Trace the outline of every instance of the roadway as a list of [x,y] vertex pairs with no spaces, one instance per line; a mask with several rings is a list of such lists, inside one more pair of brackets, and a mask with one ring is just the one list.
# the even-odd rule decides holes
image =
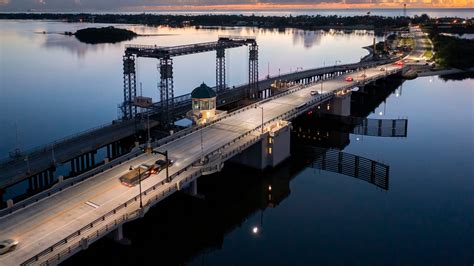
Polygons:
[[[162,155],[154,155],[142,154],[126,163],[115,167],[15,212],[0,219],[0,236],[4,239],[12,238],[20,242],[17,249],[0,257],[0,265],[17,265],[32,257],[100,217],[139,194],[139,186],[130,188],[122,185],[117,178],[127,172],[130,166],[137,167],[142,164],[156,161]],[[256,129],[261,125],[261,108],[251,108],[221,120],[212,125],[192,133],[158,148],[161,151],[167,150],[170,157],[175,160],[175,164],[170,168],[170,174],[176,173],[196,161],[204,154],[212,153],[222,146],[251,130]],[[319,82],[310,86],[262,103],[265,123],[315,98],[309,94],[311,90],[321,90]],[[360,82],[385,75],[386,71],[380,71],[379,67],[384,67],[387,71],[396,70],[401,67],[389,64],[340,76],[334,79],[324,81],[323,93],[333,92],[348,85],[356,85]],[[160,183],[165,179],[163,171],[157,175],[153,175],[142,182],[143,191]],[[172,186],[176,186],[176,180],[159,186],[158,190],[165,190]],[[343,79],[349,75],[354,78],[354,82],[347,82]],[[367,77],[361,77],[364,72]]]

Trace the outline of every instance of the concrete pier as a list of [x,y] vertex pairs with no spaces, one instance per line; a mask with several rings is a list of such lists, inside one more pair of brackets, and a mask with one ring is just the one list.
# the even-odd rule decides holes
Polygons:
[[290,131],[291,123],[286,121],[279,121],[266,128],[269,130],[265,131],[262,136],[260,141],[250,147],[230,160],[231,162],[243,165],[260,170],[264,170],[268,167],[275,167],[290,156]]

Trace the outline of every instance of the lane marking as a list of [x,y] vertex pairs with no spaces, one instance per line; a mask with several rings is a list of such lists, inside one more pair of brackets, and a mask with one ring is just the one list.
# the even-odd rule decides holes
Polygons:
[[94,208],[98,208],[100,206],[90,201],[87,201],[84,203]]

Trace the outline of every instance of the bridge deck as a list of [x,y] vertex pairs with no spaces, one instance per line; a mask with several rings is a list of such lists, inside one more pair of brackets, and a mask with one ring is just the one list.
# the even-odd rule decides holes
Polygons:
[[[57,163],[62,163],[70,160],[85,153],[93,151],[108,144],[135,134],[135,126],[134,121],[126,121],[104,127],[79,135],[64,141],[59,142],[54,145],[55,158]],[[23,157],[0,163],[0,188],[5,188],[21,181],[28,177],[41,172],[53,166],[51,146],[49,145],[38,149],[33,153],[28,153],[30,169],[30,174],[26,174],[27,170],[27,165]],[[367,62],[311,69],[303,71],[284,74],[280,76],[267,78],[259,81],[261,89],[269,88],[272,83],[277,80],[296,80],[336,71],[341,71],[374,65],[377,62]],[[245,95],[246,84],[227,90],[218,95],[218,107],[242,99]],[[182,117],[190,109],[191,101],[190,95],[185,95],[176,97],[174,115],[177,117]],[[159,102],[154,105],[159,112]],[[142,125],[142,129],[146,125]]]
[[[131,165],[136,167],[143,163],[156,161],[161,156],[141,154],[120,165],[55,194],[34,204],[30,205],[0,219],[0,234],[4,239],[13,238],[21,242],[16,250],[0,258],[0,265],[16,265],[24,262],[40,253],[39,261],[43,261],[51,256],[55,256],[69,246],[76,245],[81,238],[93,239],[102,235],[91,227],[93,221],[112,221],[125,213],[131,213],[137,210],[136,198],[139,192],[138,186],[131,188],[123,186],[118,179]],[[152,176],[142,182],[144,191],[149,190],[145,198],[146,202],[156,194],[156,202],[167,196],[179,187],[178,182],[199,176],[199,169],[190,166],[201,158],[201,132],[203,141],[202,145],[204,154],[210,154],[218,151],[227,159],[234,155],[244,145],[248,145],[258,139],[258,129],[261,123],[261,109],[250,107],[236,112],[209,126],[184,136],[157,149],[162,151],[167,150],[175,163],[170,169],[170,175],[181,173],[169,183],[161,184],[165,173]],[[363,79],[359,77],[362,71],[349,74],[354,77],[354,82],[346,82],[343,75],[324,82],[324,95],[311,96],[309,91],[321,89],[318,83],[300,89],[296,89],[273,99],[265,100],[259,105],[264,108],[264,123],[277,119],[290,119],[297,114],[295,110],[306,111],[310,103],[330,99],[326,96],[339,89],[355,85]],[[376,79],[400,70],[396,65],[386,65],[387,73],[376,68],[366,70],[367,79]],[[64,243],[64,238],[72,234],[76,234],[81,229],[81,236],[73,235]],[[122,207],[114,214],[110,213],[118,207]],[[64,252],[60,260],[68,256]],[[59,240],[63,242],[52,248]],[[125,207],[126,202],[133,202]],[[301,109],[302,104],[306,110]]]

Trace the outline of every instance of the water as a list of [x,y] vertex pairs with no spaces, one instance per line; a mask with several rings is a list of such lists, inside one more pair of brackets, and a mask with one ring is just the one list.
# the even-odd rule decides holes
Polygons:
[[[374,36],[372,32],[356,31],[350,34],[339,32],[306,31],[291,29],[282,31],[247,28],[197,30],[193,28],[175,29],[164,27],[150,27],[131,25],[120,25],[141,34],[158,35],[141,37],[128,42],[113,44],[90,45],[81,43],[73,37],[56,34],[68,31],[73,31],[92,26],[107,26],[99,24],[28,21],[0,21],[0,54],[1,81],[0,102],[0,157],[7,156],[8,152],[16,148],[16,127],[18,131],[18,147],[23,150],[53,141],[75,133],[107,123],[118,117],[118,105],[123,100],[122,59],[125,44],[154,44],[166,46],[212,41],[216,41],[219,35],[256,35],[259,46],[259,69],[260,77],[321,66],[355,62],[369,53],[362,46],[370,45]],[[214,87],[215,81],[215,52],[174,58],[174,84],[176,96],[188,93],[203,82]],[[248,52],[246,48],[235,48],[226,51],[227,79],[228,85],[238,85],[248,82]],[[157,59],[137,59],[137,83],[142,83],[143,95],[159,101]],[[43,30],[52,34],[42,34]]]
[[[474,259],[474,226],[474,183],[473,96],[474,80],[446,81],[436,77],[425,77],[403,83],[386,100],[375,107],[369,117],[383,119],[405,117],[409,120],[407,138],[385,138],[340,134],[341,142],[334,138],[330,143],[346,152],[389,164],[389,188],[385,190],[359,179],[309,167],[310,158],[294,152],[290,160],[278,168],[263,174],[228,163],[220,174],[199,178],[198,191],[205,199],[198,199],[182,194],[175,195],[156,207],[142,219],[124,226],[124,234],[133,244],[125,247],[105,239],[69,260],[65,265],[79,265],[92,260],[99,265],[109,263],[120,265],[135,264],[152,264],[158,260],[166,265],[400,265],[470,265]],[[295,126],[310,126],[321,121],[308,118],[305,123],[295,121]],[[371,103],[369,94],[365,103]]]
[[[197,199],[178,193],[151,210],[146,216],[125,226],[124,235],[132,241],[132,246],[122,246],[108,239],[103,239],[67,261],[65,265],[104,264],[125,265],[156,264],[158,260],[165,265],[469,265],[474,261],[474,179],[474,90],[474,79],[447,81],[437,77],[426,77],[404,82],[383,103],[377,103],[368,117],[386,119],[404,117],[408,119],[408,138],[384,138],[344,134],[331,141],[345,152],[385,163],[390,166],[388,191],[358,179],[312,168],[306,162],[310,159],[295,152],[291,159],[275,170],[263,173],[228,164],[220,174],[199,178],[198,189],[204,199]],[[121,99],[121,58],[124,44],[91,46],[82,44],[67,36],[35,34],[35,31],[64,31],[90,26],[86,24],[67,24],[55,22],[1,21],[0,26],[1,41],[0,146],[4,154],[15,146],[14,125],[18,120],[20,144],[24,147],[47,142],[82,129],[107,122],[116,117],[116,105]],[[213,30],[154,28],[124,25],[139,32],[170,34],[136,39],[132,43],[156,43],[165,45],[214,40],[221,34],[257,35],[261,53],[260,74],[266,75],[266,61],[270,61],[270,75],[299,67],[307,68],[338,60],[351,63],[367,53],[360,47],[371,43],[373,35],[365,32],[324,34],[292,30],[282,32],[251,29]],[[201,82],[214,83],[214,53],[178,58],[175,62],[177,95],[187,93]],[[143,94],[157,98],[155,60],[139,60],[139,79],[144,85]],[[236,84],[245,81],[246,49],[229,50],[231,81]],[[317,125],[319,121],[308,118],[306,126]]]

